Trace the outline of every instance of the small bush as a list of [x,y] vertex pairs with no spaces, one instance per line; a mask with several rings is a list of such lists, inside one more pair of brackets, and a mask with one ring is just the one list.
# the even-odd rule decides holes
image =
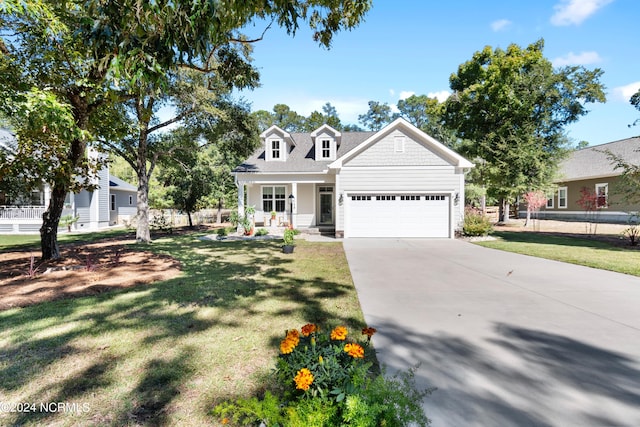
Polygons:
[[284,232],[283,239],[283,243],[285,246],[289,246],[294,245],[294,241],[295,231],[292,229],[286,229]]
[[228,235],[228,229],[226,227],[222,227],[217,230],[217,235],[220,237],[224,237]]
[[490,219],[486,216],[481,213],[476,211],[472,209],[467,209],[465,213],[464,223],[463,228],[463,234],[466,236],[485,236],[493,231],[493,227]]
[[269,233],[267,229],[265,228],[259,228],[255,233],[256,236],[264,236],[268,234]]
[[153,230],[172,233],[173,229],[171,222],[161,213],[154,215],[151,220],[149,226]]

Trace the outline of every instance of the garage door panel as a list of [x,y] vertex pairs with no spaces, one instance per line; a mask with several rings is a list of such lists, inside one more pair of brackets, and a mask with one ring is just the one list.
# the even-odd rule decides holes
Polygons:
[[352,237],[449,237],[450,205],[448,195],[436,194],[396,195],[382,194],[355,195],[348,198],[348,225],[347,236]]

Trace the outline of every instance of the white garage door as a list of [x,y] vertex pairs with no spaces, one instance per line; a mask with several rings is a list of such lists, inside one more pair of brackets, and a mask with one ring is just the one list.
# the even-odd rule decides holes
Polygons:
[[364,195],[350,195],[347,199],[348,206],[346,210],[345,233],[346,237],[450,237],[450,195],[436,194],[414,194],[410,195],[402,194],[377,194],[373,193]]

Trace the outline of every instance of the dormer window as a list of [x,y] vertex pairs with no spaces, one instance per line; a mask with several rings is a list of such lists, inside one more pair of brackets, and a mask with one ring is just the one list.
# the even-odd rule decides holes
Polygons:
[[331,140],[325,139],[324,138],[321,142],[322,146],[322,158],[325,159],[330,159],[331,157]]
[[279,140],[272,140],[271,143],[271,158],[274,159],[280,159],[281,157],[281,141]]
[[264,155],[265,161],[278,161],[283,162],[287,160],[289,154],[295,145],[295,141],[292,139],[290,134],[274,125],[259,135],[264,145]]

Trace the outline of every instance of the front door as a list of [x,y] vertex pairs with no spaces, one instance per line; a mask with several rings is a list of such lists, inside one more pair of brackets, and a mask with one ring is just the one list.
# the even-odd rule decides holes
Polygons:
[[319,186],[318,189],[318,225],[334,225],[334,194],[332,186]]

